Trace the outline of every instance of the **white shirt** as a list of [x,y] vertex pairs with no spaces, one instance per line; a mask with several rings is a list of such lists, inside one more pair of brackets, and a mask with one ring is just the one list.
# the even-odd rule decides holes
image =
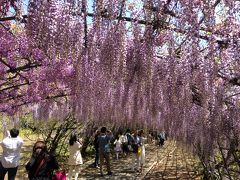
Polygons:
[[115,151],[121,151],[122,150],[121,147],[122,143],[119,138],[119,140],[116,139],[114,143],[116,146],[115,147]]
[[68,161],[68,165],[76,165],[83,164],[83,162],[81,154],[80,149],[82,146],[79,142],[75,142],[72,146],[70,145],[69,144],[69,149],[70,153]]
[[123,135],[122,134],[119,138],[119,139],[121,142],[122,143],[127,143],[128,141],[127,136]]
[[3,152],[1,159],[2,166],[5,168],[14,168],[18,166],[19,165],[20,155],[20,150],[22,146],[23,142],[23,140],[19,137],[14,138],[10,137],[6,137],[0,144],[2,146]]

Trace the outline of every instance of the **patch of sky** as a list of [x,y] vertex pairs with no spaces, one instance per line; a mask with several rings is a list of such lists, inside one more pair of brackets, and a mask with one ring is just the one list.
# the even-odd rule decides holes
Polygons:
[[216,24],[220,24],[227,18],[228,10],[230,9],[223,4],[224,3],[220,3],[216,6],[215,10],[215,14]]
[[7,12],[7,16],[14,16],[16,13],[14,9],[15,8],[10,7],[9,11]]
[[207,46],[208,48],[208,41],[204,39],[199,39],[199,47],[202,49],[206,48]]
[[23,14],[27,14],[28,4],[29,4],[29,0],[23,0],[22,3],[22,8]]
[[234,3],[235,8],[231,10],[233,12],[231,12],[233,15],[234,20],[235,18],[235,23],[239,25],[240,25],[240,1],[236,1],[234,2],[235,4]]
[[197,21],[200,22],[204,16],[204,15],[201,9],[198,9],[197,12]]
[[234,1],[234,7],[233,9],[229,9],[228,6],[227,8],[223,2],[220,3],[216,6],[215,11],[216,24],[220,24],[219,25],[223,23],[227,20],[228,20],[231,15],[233,19],[234,17],[234,21],[236,24],[240,24],[240,1],[236,1],[235,3]]
[[173,36],[176,43],[180,45],[184,40],[185,42],[185,40],[187,37],[185,34],[177,32],[173,32]]
[[[142,12],[141,14],[139,10],[142,9],[143,4],[142,1],[143,0],[127,0],[126,3],[126,10],[124,14],[124,16],[134,18],[140,19],[143,18]],[[88,13],[94,13],[95,0],[88,0],[87,3],[87,9]],[[126,26],[128,27],[128,32],[131,32],[132,30],[132,22],[126,22]],[[87,18],[88,25],[92,26],[91,25],[93,22],[93,17],[89,16]],[[108,1],[104,2],[107,3],[107,2]],[[123,2],[121,1],[120,1],[118,2]],[[120,6],[120,3],[119,4]],[[134,12],[136,13],[133,13]]]
[[87,3],[87,11],[91,13],[93,12],[94,4],[95,4],[95,0],[88,0]]
[[160,58],[161,57],[165,57],[169,55],[168,49],[169,45],[167,44],[163,44],[162,46],[158,46],[155,48],[156,56]]

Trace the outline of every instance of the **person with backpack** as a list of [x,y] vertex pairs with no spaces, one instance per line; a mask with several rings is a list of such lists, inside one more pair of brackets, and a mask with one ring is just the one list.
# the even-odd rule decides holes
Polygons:
[[127,129],[126,132],[125,136],[127,140],[127,153],[132,152],[133,151],[132,146],[132,145],[134,142],[133,135],[132,137],[130,129]]
[[140,156],[138,154],[138,149],[140,145],[140,139],[138,135],[138,131],[136,131],[133,135],[130,140],[131,148],[132,146],[132,171],[135,171],[135,168],[137,172],[139,172],[140,164]]
[[159,139],[159,145],[161,148],[164,144],[165,138],[165,132],[161,132],[158,137]]
[[42,141],[37,141],[34,146],[31,158],[25,167],[28,173],[28,176],[30,180],[39,180],[37,179],[46,180],[52,180],[53,176],[53,171],[59,168],[58,162],[57,161],[55,157],[49,153],[48,153],[46,144]]
[[164,145],[165,137],[165,133],[164,132],[160,132],[158,136],[159,144],[160,148],[161,147]]
[[98,137],[99,152],[100,162],[100,173],[102,177],[103,175],[103,168],[104,160],[106,161],[107,169],[107,175],[112,175],[110,164],[110,141],[114,138],[110,130],[108,134],[107,132],[107,128],[106,127],[102,127],[100,131],[101,132],[99,136]]

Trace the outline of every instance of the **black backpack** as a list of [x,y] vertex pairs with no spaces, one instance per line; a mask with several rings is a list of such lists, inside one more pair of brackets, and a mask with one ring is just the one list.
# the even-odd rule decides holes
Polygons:
[[127,135],[128,145],[130,145],[134,143],[134,139],[132,135],[128,133],[129,134],[125,134]]

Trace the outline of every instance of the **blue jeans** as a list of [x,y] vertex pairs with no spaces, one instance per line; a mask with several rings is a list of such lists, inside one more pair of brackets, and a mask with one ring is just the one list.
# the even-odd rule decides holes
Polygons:
[[8,180],[14,180],[16,176],[18,167],[12,168],[5,168],[3,167],[1,161],[0,164],[0,180],[4,180],[5,175],[6,175],[7,172],[8,174]]

